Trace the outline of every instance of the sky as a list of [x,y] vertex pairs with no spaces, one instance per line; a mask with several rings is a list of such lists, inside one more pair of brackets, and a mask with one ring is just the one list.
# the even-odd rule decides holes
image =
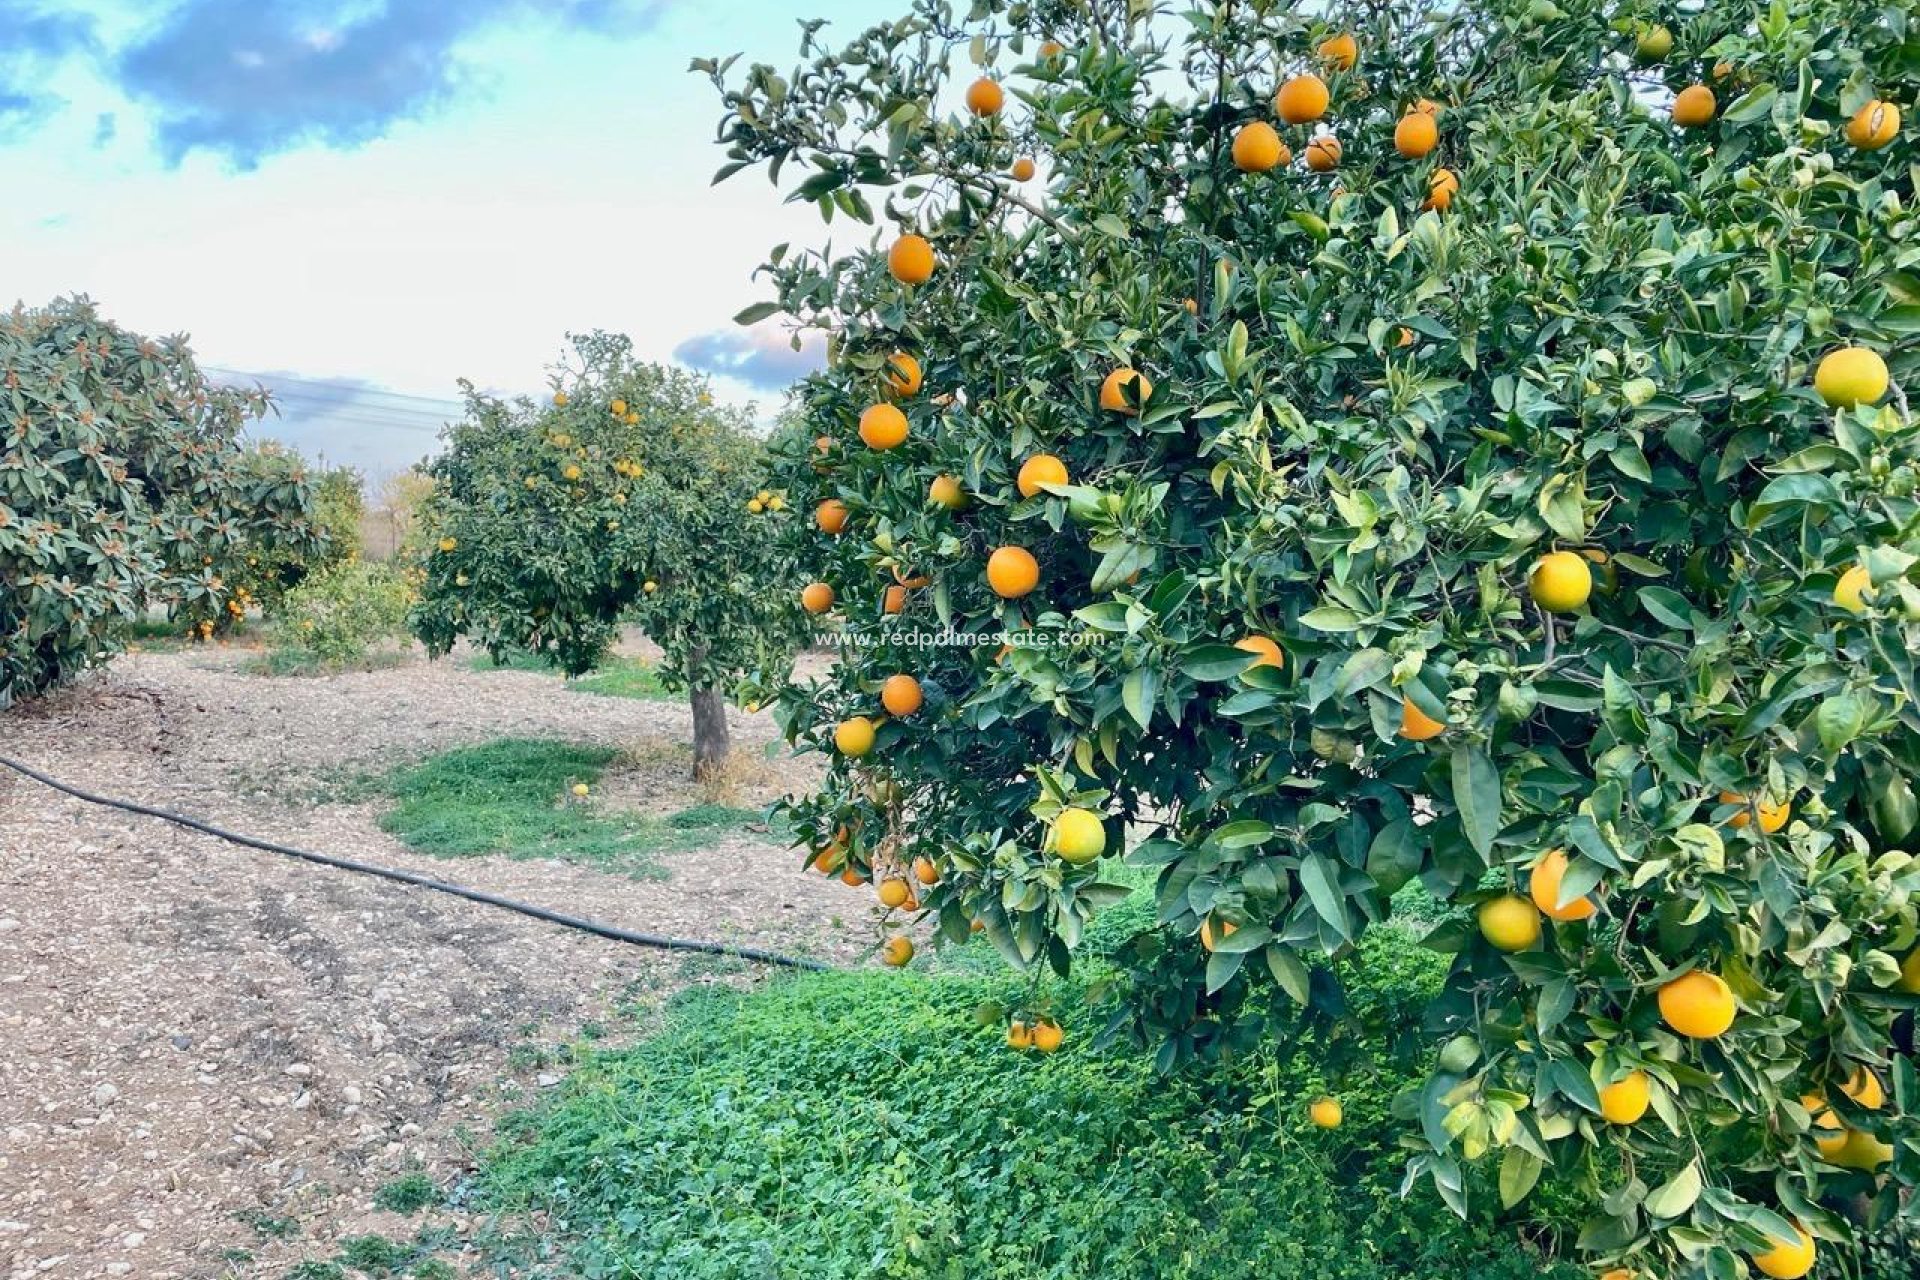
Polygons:
[[458,413],[458,378],[502,394],[541,393],[567,333],[603,328],[630,334],[641,357],[713,372],[721,399],[774,411],[785,387],[818,363],[817,349],[795,353],[779,329],[740,330],[730,317],[770,295],[750,275],[777,242],[822,243],[829,233],[810,206],[790,206],[757,174],[709,185],[725,156],[713,139],[721,108],[710,82],[687,70],[690,58],[737,53],[787,69],[796,59],[799,17],[827,17],[840,39],[907,9],[901,0],[0,0],[0,163],[9,196],[0,203],[0,305],[86,293],[115,321],[142,334],[187,333],[202,364],[222,378],[273,387],[283,413],[255,430],[380,479],[432,452],[439,424]]

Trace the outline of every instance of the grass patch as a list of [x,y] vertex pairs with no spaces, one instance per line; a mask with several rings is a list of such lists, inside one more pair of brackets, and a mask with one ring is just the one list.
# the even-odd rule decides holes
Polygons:
[[392,669],[409,664],[413,656],[410,651],[394,649],[372,651],[355,659],[345,660],[329,659],[303,649],[276,647],[267,650],[248,660],[241,668],[244,674],[270,678],[315,678],[357,672],[371,672]]
[[577,800],[569,793],[575,784],[595,785],[619,754],[610,748],[538,739],[505,739],[451,751],[390,774],[381,788],[398,803],[380,819],[383,828],[413,848],[440,857],[503,855],[518,858],[557,858],[634,871],[648,871],[657,855],[698,846],[717,830],[761,820],[757,811],[703,804],[661,819],[602,809],[593,799]]
[[[1413,1076],[1380,1045],[1341,1084],[1349,1121],[1332,1135],[1311,1129],[1304,1105],[1326,1087],[1316,1046],[1280,1047],[1233,1065],[1158,1077],[1144,1053],[1092,1051],[1093,1014],[1068,1015],[1069,1047],[1053,1058],[1010,1053],[998,1022],[982,1028],[973,1017],[981,1002],[1011,1002],[1017,985],[1004,976],[843,973],[786,979],[748,994],[710,987],[676,999],[662,1032],[630,1050],[589,1055],[554,1102],[510,1120],[482,1176],[482,1197],[499,1210],[546,1210],[580,1234],[572,1274],[823,1280],[876,1276],[980,1280],[1144,1275],[1169,1280],[1288,1274],[1326,1280],[1400,1280],[1462,1274],[1481,1280],[1558,1280],[1565,1275],[1489,1218],[1461,1224],[1424,1186],[1402,1201],[1391,1099]],[[1390,988],[1375,997],[1410,1022],[1438,977],[1441,958],[1414,954],[1397,934],[1376,944]],[[1068,987],[1057,1007],[1076,1010],[1081,991]]]
[[373,1199],[376,1207],[402,1215],[411,1215],[440,1202],[441,1196],[433,1181],[423,1173],[415,1172],[397,1178],[378,1188]]
[[[655,666],[639,658],[621,657],[611,659],[593,671],[577,678],[565,680],[564,687],[571,692],[602,696],[654,701],[675,701],[681,696],[664,689]],[[467,663],[470,670],[482,672],[505,670],[551,674],[558,674],[557,670],[535,654],[518,650],[508,652],[499,663],[484,651],[475,655]]]

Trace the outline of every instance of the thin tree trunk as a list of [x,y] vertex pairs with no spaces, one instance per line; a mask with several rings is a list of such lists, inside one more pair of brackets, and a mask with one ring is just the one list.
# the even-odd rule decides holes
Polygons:
[[717,776],[723,771],[730,753],[730,738],[726,715],[726,700],[720,687],[692,688],[690,695],[694,734],[694,777],[696,781],[704,781]]

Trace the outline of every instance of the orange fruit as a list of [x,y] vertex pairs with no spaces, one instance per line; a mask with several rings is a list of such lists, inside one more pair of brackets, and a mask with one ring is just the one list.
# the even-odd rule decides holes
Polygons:
[[1010,171],[1012,178],[1019,183],[1029,181],[1036,175],[1036,163],[1031,157],[1020,157],[1014,163]]
[[1898,135],[1901,124],[1901,114],[1898,107],[1893,104],[1876,99],[1866,103],[1851,118],[1845,130],[1845,136],[1852,145],[1863,150],[1877,150],[1887,145]]
[[856,716],[841,722],[836,728],[834,738],[837,751],[850,758],[864,757],[872,750],[875,738],[875,727],[871,720],[863,716]]
[[1889,370],[1881,356],[1870,348],[1851,346],[1837,349],[1824,356],[1816,368],[1814,383],[1816,391],[1831,408],[1845,408],[1877,403],[1886,393],[1890,384]]
[[1015,1018],[1009,1024],[1006,1039],[1008,1046],[1018,1050],[1024,1050],[1033,1047],[1032,1028],[1024,1019]]
[[1070,807],[1061,811],[1055,820],[1052,832],[1053,851],[1065,861],[1074,865],[1084,865],[1098,859],[1105,851],[1107,840],[1104,824],[1098,814],[1084,808]]
[[826,613],[834,606],[835,594],[829,584],[817,581],[807,585],[801,592],[801,603],[807,612],[818,615]]
[[1776,1280],[1799,1280],[1811,1271],[1815,1263],[1817,1252],[1815,1240],[1796,1222],[1794,1228],[1796,1238],[1790,1241],[1774,1240],[1774,1249],[1752,1256],[1753,1264],[1765,1275]]
[[1357,42],[1351,33],[1343,33],[1328,39],[1320,44],[1317,51],[1322,59],[1340,71],[1351,71],[1356,64],[1359,54]]
[[1234,163],[1242,172],[1257,173],[1269,172],[1283,163],[1282,156],[1285,149],[1276,130],[1264,121],[1255,121],[1242,127],[1233,138],[1231,152]]
[[967,504],[967,495],[957,479],[949,474],[940,474],[932,481],[929,487],[928,500],[949,510],[959,510]]
[[1414,103],[1411,110],[1437,118],[1441,111],[1440,105],[1431,99],[1421,98]]
[[1210,919],[1203,921],[1200,932],[1200,940],[1203,948],[1209,952],[1214,951],[1219,942],[1223,941],[1237,931],[1238,925],[1232,922],[1222,921],[1216,934],[1213,920]]
[[914,396],[921,388],[923,381],[922,369],[918,359],[909,353],[899,352],[890,356],[885,374],[888,389],[895,395],[904,398]]
[[882,703],[889,714],[901,717],[909,716],[919,710],[923,703],[923,694],[920,684],[913,676],[901,673],[889,677],[883,684],[881,696]]
[[1878,1077],[1866,1067],[1858,1067],[1841,1088],[1842,1092],[1863,1109],[1873,1111],[1882,1110],[1886,1100],[1885,1090]]
[[1249,665],[1248,670],[1268,666],[1278,669],[1284,667],[1284,653],[1275,640],[1263,635],[1249,635],[1234,643],[1236,648],[1257,655],[1255,661]]
[[1153,395],[1153,383],[1146,375],[1130,367],[1124,366],[1111,372],[1103,382],[1099,397],[1101,407],[1110,411],[1136,415],[1140,411],[1130,400],[1130,396],[1135,398],[1142,407]]
[[934,252],[929,242],[923,237],[916,234],[905,234],[895,241],[888,254],[889,271],[898,282],[911,285],[923,284],[933,276],[936,264]]
[[1274,110],[1285,123],[1297,125],[1311,123],[1320,119],[1325,113],[1330,103],[1330,94],[1327,86],[1317,75],[1303,74],[1291,78],[1284,83],[1274,99]]
[[1424,207],[1441,212],[1448,211],[1460,185],[1458,177],[1451,169],[1439,168],[1434,171],[1429,180],[1429,194]]
[[1058,1023],[1048,1018],[1041,1018],[1032,1023],[1031,1038],[1032,1047],[1044,1054],[1051,1054],[1060,1048],[1064,1040],[1064,1032]]
[[1396,126],[1394,137],[1395,148],[1402,157],[1409,159],[1419,159],[1425,157],[1438,145],[1438,126],[1434,116],[1414,110],[1403,116]]
[[1703,127],[1713,120],[1717,112],[1717,101],[1711,89],[1702,84],[1694,84],[1682,90],[1677,94],[1671,109],[1671,119],[1676,126],[1689,129]]
[[907,589],[899,584],[888,585],[883,594],[883,613],[887,615],[897,615],[904,612],[907,602]]
[[1757,807],[1760,830],[1767,834],[1774,834],[1781,830],[1791,818],[1791,802],[1774,803],[1764,797],[1750,808],[1747,796],[1731,792],[1720,792],[1719,799],[1721,803],[1740,805],[1741,809],[1728,819],[1728,824],[1737,829],[1745,828],[1752,822],[1754,811]]
[[849,516],[849,510],[840,499],[828,499],[823,501],[816,507],[815,520],[819,529],[830,535],[838,535],[845,529]]
[[1004,90],[998,82],[989,77],[983,76],[971,84],[966,93],[966,106],[975,116],[984,118],[996,115],[1002,110],[1005,100]]
[[1065,51],[1065,47],[1059,41],[1049,39],[1040,45],[1039,56],[1043,59],[1051,59],[1061,56]]
[[1027,459],[1019,469],[1016,480],[1017,489],[1022,496],[1030,498],[1042,492],[1041,484],[1067,485],[1069,481],[1067,469],[1059,458],[1050,454],[1037,454]]
[[1343,147],[1337,137],[1328,134],[1319,136],[1309,142],[1305,154],[1307,165],[1312,171],[1324,173],[1332,171],[1338,167],[1343,154]]
[[911,864],[914,876],[923,885],[930,886],[938,883],[940,878],[938,869],[931,859],[925,856],[917,856]]
[[1586,604],[1593,589],[1593,576],[1587,560],[1577,553],[1563,550],[1549,553],[1538,560],[1529,573],[1528,584],[1531,597],[1544,611],[1557,614],[1574,612]]
[[898,877],[889,877],[880,882],[877,891],[877,895],[882,905],[890,909],[895,909],[905,905],[912,893],[906,881]]
[[1398,734],[1401,738],[1412,741],[1427,741],[1442,735],[1446,730],[1448,725],[1429,716],[1409,700],[1403,697],[1401,722]]
[[995,550],[989,558],[986,571],[989,584],[993,591],[1003,598],[1011,599],[1025,596],[1035,589],[1039,580],[1039,566],[1032,554],[1024,548],[1013,546],[1004,546]]
[[881,949],[881,957],[886,966],[898,968],[903,967],[911,962],[915,954],[915,947],[911,939],[904,936],[897,935],[888,939]]
[[1673,1030],[1686,1037],[1697,1039],[1714,1039],[1732,1027],[1737,1010],[1734,998],[1727,984],[1715,974],[1694,970],[1666,984],[1660,989],[1657,999],[1662,1017]]
[[1340,1127],[1344,1118],[1344,1107],[1338,1099],[1331,1097],[1321,1097],[1310,1104],[1309,1116],[1313,1124],[1321,1129],[1332,1130]]
[[859,437],[871,448],[878,451],[890,450],[905,442],[908,434],[908,423],[904,414],[892,404],[874,404],[862,413],[859,423]]
[[866,879],[856,868],[849,866],[842,872],[841,881],[849,887],[859,887],[867,883]]
[[1650,1105],[1650,1080],[1644,1071],[1633,1070],[1619,1080],[1600,1089],[1599,1096],[1602,1116],[1614,1125],[1630,1126],[1643,1117]]
[[1528,949],[1539,942],[1541,935],[1540,913],[1531,902],[1515,894],[1506,894],[1482,904],[1477,914],[1477,922],[1483,936],[1494,946],[1503,952],[1515,952]]
[[1529,894],[1534,904],[1543,914],[1558,922],[1573,922],[1591,918],[1597,910],[1591,898],[1584,896],[1563,907],[1558,905],[1558,899],[1569,861],[1563,850],[1555,849],[1545,854],[1532,868],[1529,881]]

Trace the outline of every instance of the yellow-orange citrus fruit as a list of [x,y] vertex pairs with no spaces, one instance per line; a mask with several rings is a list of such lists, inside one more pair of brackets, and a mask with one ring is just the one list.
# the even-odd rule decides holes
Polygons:
[[1794,1223],[1796,1238],[1791,1241],[1775,1241],[1775,1247],[1764,1253],[1753,1255],[1754,1266],[1773,1280],[1799,1280],[1812,1270],[1817,1254],[1815,1241],[1799,1224]]
[[1011,176],[1015,181],[1024,182],[1031,180],[1037,172],[1035,161],[1029,157],[1019,157],[1013,164],[1010,171]]
[[1429,180],[1429,194],[1424,206],[1438,212],[1444,212],[1449,209],[1460,186],[1459,178],[1451,169],[1439,168],[1434,171]]
[[905,442],[908,434],[908,423],[904,414],[892,404],[875,404],[862,413],[859,423],[859,437],[872,449],[880,451],[890,450]]
[[1902,966],[1900,980],[1898,984],[1900,989],[1912,994],[1920,994],[1920,950],[1916,950],[1908,956]]
[[923,855],[913,859],[912,868],[915,878],[923,885],[931,886],[939,882],[940,876],[936,864],[929,858]]
[[1656,63],[1666,58],[1671,51],[1673,44],[1673,37],[1670,30],[1661,23],[1641,28],[1636,38],[1636,56],[1641,62]]
[[978,117],[989,117],[998,114],[1004,106],[1005,94],[1001,84],[989,77],[981,77],[970,85],[966,95],[966,103],[969,110]]
[[1264,666],[1284,668],[1284,653],[1276,641],[1269,637],[1255,634],[1247,636],[1235,642],[1235,647],[1242,650],[1256,655],[1255,661],[1250,664],[1248,670]]
[[1035,1020],[1031,1030],[1031,1039],[1032,1047],[1042,1054],[1049,1054],[1056,1052],[1064,1043],[1064,1032],[1058,1023],[1048,1018]]
[[1291,78],[1282,85],[1275,98],[1274,109],[1284,122],[1295,125],[1311,123],[1320,119],[1325,113],[1330,103],[1330,93],[1325,83],[1317,75],[1303,74]]
[[936,263],[934,252],[930,243],[923,237],[916,234],[906,234],[896,240],[888,253],[889,271],[898,282],[912,285],[924,284],[933,275]]
[[923,383],[923,372],[919,361],[911,353],[899,352],[890,356],[885,375],[888,388],[892,394],[904,398],[917,394]]
[[1864,594],[1871,586],[1871,578],[1866,566],[1855,565],[1848,568],[1839,578],[1832,593],[1833,601],[1850,612],[1863,613],[1867,607]]
[[1859,1067],[1842,1086],[1842,1092],[1863,1109],[1876,1111],[1882,1109],[1886,1100],[1884,1088],[1876,1074],[1865,1067]]
[[1829,406],[1836,408],[1850,408],[1860,405],[1877,403],[1887,392],[1890,379],[1886,364],[1876,351],[1862,347],[1844,347],[1828,353],[1817,365],[1814,382],[1816,391]]
[[1242,172],[1257,173],[1269,172],[1281,164],[1283,145],[1276,130],[1264,121],[1256,121],[1243,126],[1234,136],[1231,152],[1234,163]]
[[1032,554],[1024,548],[1004,545],[993,552],[987,564],[987,576],[990,587],[1000,596],[1009,599],[1023,597],[1035,589],[1039,580],[1039,566]]
[[951,475],[941,474],[932,481],[929,487],[929,501],[950,510],[957,510],[966,505],[967,498],[964,490],[957,479]]
[[1671,110],[1672,123],[1682,128],[1696,128],[1704,126],[1713,120],[1717,111],[1717,101],[1711,89],[1701,84],[1696,84],[1683,89],[1677,94]]
[[1058,41],[1049,39],[1040,46],[1039,52],[1041,59],[1050,59],[1061,56],[1065,51],[1065,46]]
[[828,499],[823,501],[816,507],[815,520],[818,528],[829,535],[837,535],[845,529],[849,516],[849,510],[840,499]]
[[1877,150],[1887,145],[1898,135],[1901,124],[1901,112],[1894,104],[1876,99],[1866,103],[1851,117],[1845,131],[1848,141],[1857,148],[1865,150]]
[[1329,172],[1337,168],[1343,155],[1343,148],[1338,138],[1330,134],[1317,136],[1309,142],[1305,151],[1306,164],[1314,172]]
[[856,867],[848,866],[843,872],[841,878],[842,882],[850,887],[860,887],[868,881]]
[[1398,733],[1401,738],[1412,741],[1427,741],[1437,737],[1446,731],[1446,724],[1429,716],[1409,700],[1403,697],[1403,702],[1400,727]]
[[1582,556],[1570,551],[1556,551],[1540,558],[1529,573],[1529,591],[1534,601],[1543,609],[1552,613],[1570,613],[1585,605],[1591,594],[1593,583],[1592,573],[1588,563]]
[[1309,1115],[1313,1124],[1322,1129],[1331,1130],[1340,1127],[1344,1118],[1344,1110],[1340,1100],[1330,1097],[1321,1097],[1310,1104]]
[[1340,71],[1351,71],[1356,64],[1359,54],[1358,43],[1351,33],[1342,33],[1323,41],[1318,47],[1319,57]]
[[811,614],[823,614],[829,611],[834,604],[835,596],[831,586],[823,582],[814,582],[807,585],[801,592],[801,601],[804,609]]
[[904,936],[894,936],[886,941],[881,952],[881,958],[886,965],[897,968],[907,966],[915,956],[915,947],[911,939]]
[[1767,834],[1773,834],[1785,827],[1791,816],[1791,802],[1775,803],[1762,796],[1757,804],[1750,807],[1747,796],[1732,792],[1721,792],[1719,798],[1721,803],[1742,806],[1728,821],[1730,825],[1738,829],[1747,827],[1753,819],[1753,809],[1757,808],[1760,829]]
[[1067,485],[1069,481],[1067,469],[1059,458],[1050,454],[1037,454],[1027,459],[1019,469],[1016,479],[1017,490],[1024,497],[1032,497],[1042,492],[1041,484]]
[[1737,1010],[1733,994],[1725,982],[1715,974],[1694,970],[1662,986],[1656,999],[1663,1019],[1677,1034],[1696,1039],[1717,1038],[1732,1026]]
[[835,729],[835,745],[840,753],[851,758],[865,757],[872,749],[875,739],[875,727],[870,719],[857,715],[841,722]]
[[1083,865],[1099,858],[1106,848],[1106,830],[1098,815],[1086,809],[1070,807],[1061,811],[1055,821],[1053,835],[1054,850],[1063,860],[1075,865]]
[[883,613],[887,615],[897,615],[904,612],[907,602],[907,589],[899,584],[888,585],[883,594]]
[[1023,1050],[1033,1047],[1032,1028],[1025,1020],[1016,1018],[1010,1022],[1006,1036],[1006,1044],[1017,1050]]
[[889,909],[895,909],[904,905],[910,896],[910,888],[905,880],[897,877],[890,877],[879,882],[877,893],[880,902]]
[[1142,406],[1150,399],[1153,392],[1153,383],[1145,374],[1124,366],[1111,372],[1103,382],[1099,398],[1101,407],[1110,411],[1132,414],[1139,411],[1130,401],[1130,395]]
[[900,673],[889,677],[882,686],[881,702],[890,715],[902,717],[912,715],[923,706],[923,693],[919,682],[911,675]]
[[1403,116],[1395,128],[1394,144],[1397,151],[1403,158],[1416,159],[1425,157],[1438,145],[1438,129],[1435,117],[1425,113],[1414,111]]
[[1441,113],[1442,107],[1431,99],[1421,98],[1414,103],[1411,110],[1437,118]]
[[552,396],[552,401],[555,406],[563,408],[569,403],[569,398],[566,392],[557,392]]
[[1210,919],[1203,921],[1200,932],[1200,940],[1203,948],[1209,952],[1214,951],[1217,945],[1237,931],[1238,925],[1232,922],[1224,921],[1219,922],[1217,934],[1214,920]]
[[1533,946],[1539,941],[1541,934],[1540,914],[1531,902],[1514,894],[1507,894],[1484,903],[1479,909],[1477,920],[1482,935],[1497,949],[1507,952],[1517,952]]
[[1572,922],[1588,919],[1596,913],[1596,906],[1590,897],[1582,897],[1563,907],[1557,904],[1569,860],[1563,850],[1555,849],[1545,854],[1532,868],[1529,880],[1529,895],[1537,908],[1548,917],[1558,922]]
[[1599,1089],[1602,1116],[1611,1123],[1629,1127],[1643,1117],[1650,1105],[1650,1080],[1644,1071],[1634,1070],[1616,1082]]

